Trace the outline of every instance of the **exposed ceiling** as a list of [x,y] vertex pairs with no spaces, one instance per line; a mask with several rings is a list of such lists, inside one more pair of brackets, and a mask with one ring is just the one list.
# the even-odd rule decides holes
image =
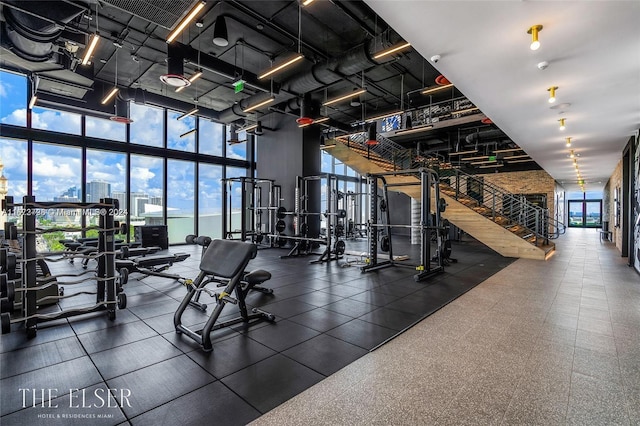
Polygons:
[[[51,53],[41,44],[25,43],[25,51],[42,50],[40,59],[18,55],[13,38],[2,36],[0,66],[39,76],[38,90],[44,100],[55,100],[108,113],[114,109],[98,103],[117,81],[122,99],[148,102],[187,112],[197,102],[201,116],[241,126],[261,119],[269,130],[269,118],[282,113],[299,118],[303,94],[312,99],[311,115],[331,117],[323,129],[358,130],[364,118],[399,110],[410,111],[415,126],[428,119],[433,121],[433,129],[401,135],[390,132],[384,134],[407,148],[419,145],[424,151],[442,154],[476,147],[481,154],[519,145],[559,181],[575,181],[572,163],[565,157],[564,136],[572,136],[588,190],[606,182],[630,134],[640,126],[638,100],[640,73],[639,34],[632,25],[638,21],[638,6],[633,2],[581,3],[513,2],[357,1],[317,0],[302,8],[298,0],[209,1],[194,21],[169,45],[164,40],[198,1],[107,0],[95,1],[2,1],[3,36],[7,34],[7,9],[30,17],[29,25],[52,34]],[[160,82],[160,76],[167,73],[168,46],[175,46],[184,63],[184,77],[191,77],[199,67],[205,71],[202,77],[180,92]],[[567,118],[567,132],[557,132],[558,111],[548,109],[546,87],[558,85],[558,103],[572,103],[563,116]],[[270,79],[258,79],[258,75],[300,51],[305,59]],[[368,89],[357,106],[348,101],[322,108],[322,102],[364,86]],[[526,29],[536,23],[544,24],[539,52],[529,51]],[[217,18],[225,17],[230,42],[225,48],[212,43]],[[97,28],[102,36],[89,67],[80,65],[87,43]],[[451,88],[423,96],[422,89],[433,86],[440,73],[456,84]],[[374,54],[406,40],[413,46],[376,60]],[[274,92],[276,101],[249,114],[242,111]],[[536,162],[513,163],[499,171],[538,168]],[[451,114],[451,108],[461,109],[476,105],[480,110],[462,114]],[[247,82],[244,90],[236,94],[232,83],[241,78]],[[542,60],[549,60],[550,66],[542,72],[535,65]],[[436,53],[442,55],[437,64],[427,60]],[[481,123],[486,116],[494,122]]]
[[[565,137],[572,137],[572,147],[579,156],[578,161],[586,190],[601,190],[621,158],[621,151],[640,126],[640,2],[634,1],[447,1],[365,0],[368,4],[425,58],[440,54],[442,58],[434,65],[531,157],[568,190],[578,189],[573,163],[568,157],[569,149],[565,147]],[[530,50],[531,37],[526,31],[536,23],[544,26],[538,37],[542,46],[536,51]],[[549,105],[547,88],[557,86],[557,102]],[[559,131],[559,118],[566,118],[566,130]],[[536,64],[545,61],[550,64],[541,71]]]

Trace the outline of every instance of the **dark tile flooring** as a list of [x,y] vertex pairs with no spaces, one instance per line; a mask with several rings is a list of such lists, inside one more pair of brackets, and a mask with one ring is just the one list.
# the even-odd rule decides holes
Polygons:
[[[445,272],[420,283],[413,281],[413,268],[394,267],[361,274],[360,255],[347,254],[342,261],[322,264],[308,264],[317,257],[279,259],[286,251],[278,249],[261,250],[249,266],[270,271],[273,278],[265,284],[274,289],[274,294],[250,293],[247,303],[277,315],[274,324],[263,322],[247,327],[241,325],[213,332],[214,351],[205,354],[194,341],[174,332],[173,315],[186,290],[172,280],[155,277],[140,279],[134,273],[125,288],[129,308],[118,311],[116,321],[109,321],[104,313],[89,314],[41,324],[36,337],[29,341],[19,324],[0,339],[0,412],[2,425],[65,424],[124,424],[145,425],[246,424],[362,356],[478,284],[512,262],[466,236],[465,241],[453,243],[453,255],[460,261],[446,267]],[[200,255],[196,246],[182,246],[170,250],[188,252],[192,255],[187,261],[174,265],[169,271],[187,277],[195,277]],[[189,308],[182,319],[186,326],[203,325],[209,314]],[[415,259],[418,248],[399,238],[394,238],[395,254],[407,254]],[[87,295],[62,300],[62,308],[91,304],[93,296]],[[52,263],[53,272],[81,271],[79,264]],[[348,242],[347,253],[360,253],[366,249],[366,241]],[[90,289],[93,284],[66,285],[66,294]],[[237,307],[228,304],[223,312],[223,318],[237,317]],[[53,389],[51,401],[46,394],[42,404],[41,389]]]

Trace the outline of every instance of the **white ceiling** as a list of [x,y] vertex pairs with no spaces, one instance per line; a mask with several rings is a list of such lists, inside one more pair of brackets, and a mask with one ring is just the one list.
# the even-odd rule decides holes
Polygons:
[[[632,135],[640,128],[640,1],[488,1],[364,0],[426,59],[438,53],[442,57],[434,66],[451,81],[510,137],[567,190],[578,190],[576,175],[564,137],[572,136],[572,148],[579,154],[578,163],[588,191],[602,189],[621,158],[621,152]],[[539,37],[541,46],[536,52],[529,49],[531,37],[526,31],[534,24],[544,25]],[[547,89],[551,86],[558,86],[556,104],[549,104]],[[566,118],[566,131],[560,131],[558,119]],[[569,102],[570,107],[557,110],[549,107]],[[539,70],[537,64],[543,61],[549,61],[548,69]]]

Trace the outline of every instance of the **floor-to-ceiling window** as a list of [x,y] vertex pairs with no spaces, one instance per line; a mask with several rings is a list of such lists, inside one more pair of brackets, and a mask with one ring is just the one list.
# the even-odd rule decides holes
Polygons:
[[177,243],[184,242],[186,235],[194,234],[195,230],[194,214],[195,204],[195,163],[186,161],[174,160],[169,159],[167,163],[167,225],[168,229],[169,243]]
[[596,197],[602,194],[596,193],[581,192],[579,193],[569,193],[568,208],[568,225],[571,227],[587,227],[598,228],[602,226],[602,200]]
[[[240,133],[243,143],[225,145],[227,126],[193,115],[177,120],[186,111],[175,111],[157,106],[129,103],[129,117],[133,120],[130,125],[109,120],[95,113],[65,107],[63,98],[58,105],[38,103],[31,112],[27,108],[28,76],[1,70],[0,75],[0,125],[12,128],[12,138],[16,131],[24,140],[0,139],[0,159],[3,163],[9,194],[19,199],[25,194],[34,195],[37,201],[96,202],[105,197],[117,198],[122,214],[115,219],[129,223],[133,239],[133,226],[167,224],[171,243],[181,243],[189,232],[221,238],[224,220],[222,179],[226,167],[226,176],[248,176],[250,170],[248,146],[245,133]],[[234,190],[228,194],[231,207],[228,218],[236,228],[240,225],[240,194]],[[60,218],[42,218],[53,226],[61,221],[70,226],[93,225],[93,219],[68,215]],[[29,140],[28,117],[31,113],[31,127],[37,130],[39,140]],[[64,232],[60,239],[75,236]],[[3,217],[3,221],[16,219]]]

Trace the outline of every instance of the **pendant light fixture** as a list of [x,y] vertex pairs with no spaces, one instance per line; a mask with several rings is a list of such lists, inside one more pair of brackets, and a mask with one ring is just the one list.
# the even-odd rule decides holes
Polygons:
[[200,1],[196,6],[191,9],[191,10],[174,30],[170,34],[166,40],[166,43],[171,43],[187,26],[199,13],[203,9],[206,4],[204,1]]
[[368,135],[366,143],[366,145],[371,146],[378,145],[379,143],[377,140],[377,132],[376,128],[378,124],[374,122],[369,125],[368,130]]
[[558,120],[560,124],[559,129],[560,130],[562,131],[565,130],[566,126],[565,125],[565,118],[562,118]]
[[214,23],[214,29],[213,42],[216,46],[223,47],[228,46],[229,42],[228,32],[225,18],[222,14],[222,3],[221,1],[220,14],[216,19]]
[[91,57],[96,48],[99,41],[100,37],[98,29],[98,6],[96,3],[96,29],[95,33],[91,37],[89,43],[82,60],[81,65],[89,65]]
[[566,147],[571,147],[571,139],[573,138],[569,137],[567,137],[565,138],[566,142]]

